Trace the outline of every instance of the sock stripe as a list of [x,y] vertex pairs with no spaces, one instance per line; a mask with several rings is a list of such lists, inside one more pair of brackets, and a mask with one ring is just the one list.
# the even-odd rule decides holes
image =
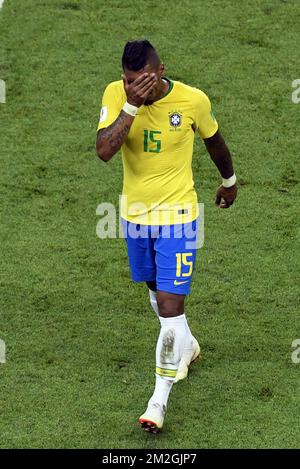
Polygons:
[[177,373],[177,368],[176,370],[163,368],[159,367],[156,367],[156,374],[157,374],[161,376],[166,377],[175,378]]

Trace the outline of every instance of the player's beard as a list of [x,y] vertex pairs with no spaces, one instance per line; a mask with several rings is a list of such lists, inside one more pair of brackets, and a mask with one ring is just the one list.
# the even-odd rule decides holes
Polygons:
[[157,97],[159,94],[159,89],[156,85],[156,87],[150,91],[144,103],[146,105],[151,105],[156,99],[157,101]]
[[144,103],[146,105],[151,105],[154,101],[155,100],[153,95],[152,92],[152,90],[147,97]]
[[[163,86],[158,84],[153,90],[151,90],[146,99],[144,103],[146,105],[150,105],[157,100],[162,98],[166,93],[163,92]],[[161,82],[162,84],[162,81]]]

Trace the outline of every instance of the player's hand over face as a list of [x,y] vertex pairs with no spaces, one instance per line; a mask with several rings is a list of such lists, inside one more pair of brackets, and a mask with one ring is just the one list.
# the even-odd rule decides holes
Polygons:
[[139,76],[133,82],[129,84],[125,75],[122,75],[124,86],[126,92],[127,98],[127,102],[135,106],[140,107],[146,100],[148,95],[152,90],[155,86],[157,81],[155,73],[148,74],[150,73],[144,73]]
[[229,208],[233,203],[236,198],[237,194],[237,186],[236,184],[229,188],[224,188],[222,184],[217,191],[216,199],[216,203],[219,207],[220,208]]

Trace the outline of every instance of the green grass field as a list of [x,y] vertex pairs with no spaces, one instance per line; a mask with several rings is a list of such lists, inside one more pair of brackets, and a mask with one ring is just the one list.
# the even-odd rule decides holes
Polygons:
[[[298,448],[300,441],[300,365],[291,363],[292,341],[300,336],[299,311],[299,193],[300,104],[292,103],[292,81],[299,78],[300,0],[223,0],[182,1],[5,0],[0,16],[0,78],[6,82],[6,104],[0,104],[1,204],[0,338],[7,343],[7,364],[0,364],[0,448]],[[218,210],[214,205],[215,191],[221,180],[200,139],[196,141],[193,168],[199,200],[205,204],[205,245],[199,252],[192,290],[185,309],[191,326],[202,347],[204,360],[193,368],[187,380],[173,387],[163,433],[157,436],[143,433],[136,422],[151,394],[154,383],[155,348],[159,327],[144,285],[131,283],[124,240],[118,239],[99,240],[96,235],[96,207],[103,201],[117,204],[122,185],[122,166],[119,154],[107,166],[96,158],[94,145],[102,92],[108,82],[121,78],[120,57],[126,40],[146,37],[156,45],[167,68],[167,76],[201,88],[210,96],[222,132],[231,150],[240,185],[238,201],[230,210]]]

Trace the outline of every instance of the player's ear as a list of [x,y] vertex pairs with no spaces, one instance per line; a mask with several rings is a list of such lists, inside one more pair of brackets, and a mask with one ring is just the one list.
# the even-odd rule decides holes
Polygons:
[[162,76],[164,75],[165,71],[165,67],[163,63],[162,62],[159,66],[159,75]]

